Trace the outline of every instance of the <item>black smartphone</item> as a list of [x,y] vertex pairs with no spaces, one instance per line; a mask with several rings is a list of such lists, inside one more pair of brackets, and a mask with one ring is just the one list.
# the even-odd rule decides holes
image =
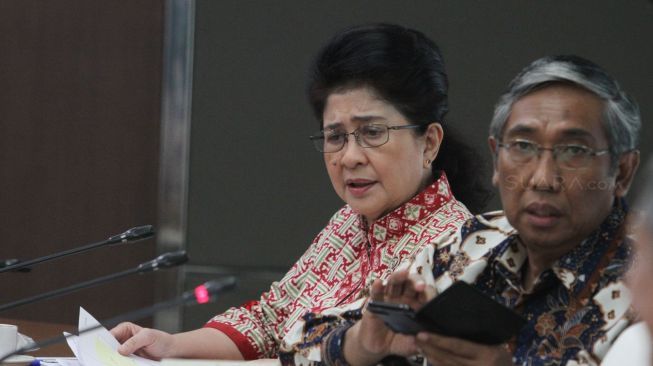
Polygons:
[[418,311],[414,311],[406,304],[393,304],[370,301],[367,309],[380,317],[389,328],[398,333],[409,334],[415,334],[420,331],[426,331],[463,339],[483,344],[494,345],[506,342],[524,326],[526,321],[518,314],[487,296],[474,287],[464,282],[460,281],[455,283],[423,306]]
[[367,309],[380,317],[388,327],[396,333],[409,334],[416,334],[421,331],[428,331],[424,324],[417,319],[417,314],[406,304],[396,304],[383,302],[369,301],[367,305]]

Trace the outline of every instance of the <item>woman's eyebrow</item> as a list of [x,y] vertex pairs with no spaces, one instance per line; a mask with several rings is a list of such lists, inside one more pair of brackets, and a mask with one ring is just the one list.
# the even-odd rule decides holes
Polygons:
[[385,120],[386,118],[382,116],[374,115],[362,115],[358,116],[353,116],[352,119],[353,121],[362,123],[367,122],[369,122],[379,120]]
[[[384,121],[388,120],[384,117],[379,115],[360,115],[358,116],[352,116],[351,119],[353,123],[359,124],[368,123],[376,121]],[[332,130],[343,126],[343,122],[335,122],[324,126],[324,130]]]
[[342,127],[343,123],[339,122],[335,122],[324,126],[323,129],[326,130],[334,130],[338,128]]

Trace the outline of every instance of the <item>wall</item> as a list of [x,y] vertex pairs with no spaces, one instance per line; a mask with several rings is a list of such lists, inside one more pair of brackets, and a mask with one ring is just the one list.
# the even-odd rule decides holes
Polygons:
[[[0,258],[30,259],[102,240],[136,225],[156,224],[157,214],[159,134],[163,21],[163,3],[156,0],[138,0],[102,1],[68,0],[52,1],[23,0],[0,2],[0,236]],[[31,273],[0,273],[0,304],[131,268],[155,256],[155,241],[150,240],[123,246],[115,246],[35,266]],[[154,274],[137,276],[3,313],[1,316],[76,324],[80,304],[100,319],[150,304],[154,296]]]

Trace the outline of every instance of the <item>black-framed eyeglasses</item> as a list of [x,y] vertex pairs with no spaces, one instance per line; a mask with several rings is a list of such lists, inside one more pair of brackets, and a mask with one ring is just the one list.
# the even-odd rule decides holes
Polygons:
[[366,124],[351,132],[347,132],[340,129],[329,129],[325,131],[321,131],[309,137],[318,151],[324,153],[332,153],[340,151],[344,147],[348,140],[348,135],[353,135],[355,140],[358,145],[364,148],[369,148],[378,147],[385,144],[389,141],[389,130],[415,129],[423,126],[417,124],[407,125],[389,126],[381,124]]
[[580,169],[587,167],[594,157],[608,153],[609,149],[593,149],[587,146],[578,144],[563,144],[555,145],[550,148],[546,148],[532,141],[520,139],[517,139],[506,143],[498,143],[499,147],[506,149],[509,158],[514,162],[518,164],[525,164],[540,156],[541,152],[545,150],[551,151],[554,159],[560,168],[571,170]]

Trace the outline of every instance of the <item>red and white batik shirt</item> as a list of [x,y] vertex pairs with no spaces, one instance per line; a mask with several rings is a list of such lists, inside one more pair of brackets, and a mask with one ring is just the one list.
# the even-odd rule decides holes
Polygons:
[[412,258],[425,247],[439,242],[442,237],[453,236],[471,215],[464,205],[454,198],[444,172],[440,178],[406,203],[366,227],[364,220],[347,205],[338,211],[314,240],[308,249],[281,280],[272,284],[270,289],[257,300],[231,309],[211,319],[205,326],[217,329],[229,336],[239,349],[245,359],[270,358],[277,357],[280,342],[289,330],[308,312],[318,313],[331,308],[343,306],[367,295],[369,287],[376,278],[385,279],[404,261]]

